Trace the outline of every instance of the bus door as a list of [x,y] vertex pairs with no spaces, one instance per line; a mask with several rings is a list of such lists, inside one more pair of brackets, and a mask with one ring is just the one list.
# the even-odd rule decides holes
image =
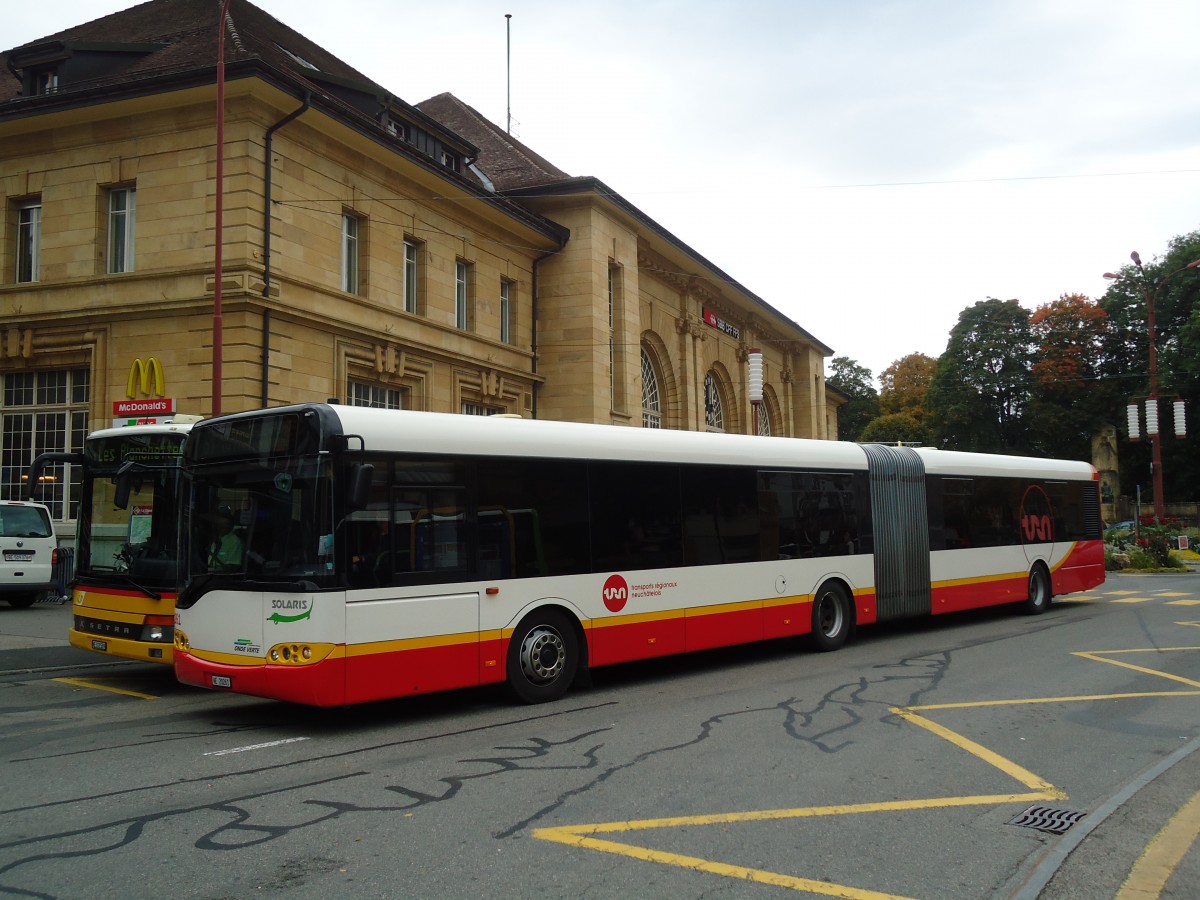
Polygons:
[[435,691],[475,685],[480,682],[479,623],[480,592],[461,589],[469,577],[468,533],[464,493],[455,487],[393,486],[385,528],[375,527],[373,548],[362,546],[360,555],[368,562],[367,586],[347,592],[347,694],[354,702],[399,694]]

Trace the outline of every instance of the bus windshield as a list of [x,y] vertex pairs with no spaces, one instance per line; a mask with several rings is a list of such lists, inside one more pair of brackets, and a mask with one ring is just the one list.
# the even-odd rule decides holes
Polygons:
[[[186,436],[181,433],[127,433],[89,439],[85,447],[86,461],[75,575],[82,580],[112,582],[114,575],[124,576],[141,587],[172,590],[178,581],[178,514],[182,448]],[[122,481],[128,487],[128,500],[118,505],[117,498]]]
[[329,462],[323,457],[310,455],[228,460],[191,470],[190,505],[184,518],[188,589],[181,593],[177,604],[187,607],[209,587],[239,583],[266,582],[276,589],[312,590],[333,585],[333,521],[329,486]]

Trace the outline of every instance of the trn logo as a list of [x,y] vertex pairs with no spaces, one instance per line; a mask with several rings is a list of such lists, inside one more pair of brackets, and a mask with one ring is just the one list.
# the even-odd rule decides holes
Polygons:
[[608,610],[615,613],[621,611],[625,606],[629,598],[629,589],[626,581],[620,574],[613,574],[604,583],[602,595],[604,604]]

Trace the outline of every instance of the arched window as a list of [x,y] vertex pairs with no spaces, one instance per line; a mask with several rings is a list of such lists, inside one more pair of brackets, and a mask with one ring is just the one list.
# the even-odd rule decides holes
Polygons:
[[755,419],[754,428],[754,433],[759,436],[771,436],[771,427],[769,411],[765,401],[753,404],[753,414]]
[[658,378],[647,350],[643,346],[641,353],[643,427],[650,428],[662,428],[661,404]]
[[708,431],[721,432],[725,431],[723,404],[722,398],[718,383],[714,372],[710,370],[705,376],[704,387],[706,427]]

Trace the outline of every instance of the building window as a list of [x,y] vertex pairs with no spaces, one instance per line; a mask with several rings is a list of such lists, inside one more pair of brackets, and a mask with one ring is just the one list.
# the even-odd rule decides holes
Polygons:
[[385,127],[389,134],[403,141],[408,141],[408,126],[402,121],[389,115],[385,119]]
[[704,386],[706,430],[713,432],[723,432],[725,428],[724,422],[723,403],[717,379],[714,372],[710,371],[705,375]]
[[361,221],[359,217],[351,213],[343,213],[342,220],[342,252],[341,287],[343,291],[356,294],[360,292],[360,241]]
[[486,416],[501,414],[506,413],[503,407],[473,402],[463,401],[461,405],[461,411],[463,415]]
[[507,280],[501,280],[499,297],[500,303],[499,313],[500,317],[500,342],[507,344],[512,343],[512,303],[513,283]]
[[34,94],[40,95],[56,93],[59,87],[59,77],[56,69],[51,68],[38,71],[33,74],[33,90]]
[[[9,373],[5,374],[0,419],[3,441],[0,453],[0,499],[25,499],[28,470],[34,458],[44,452],[82,452],[84,439],[88,431],[88,407],[90,399],[90,372],[86,369]],[[77,517],[82,471],[81,467],[66,463],[55,463],[44,470],[40,484],[33,487],[32,500],[47,504],[55,521],[70,521]]]
[[42,208],[40,200],[20,203],[17,208],[17,221],[15,282],[20,283],[36,282],[40,280],[40,249]]
[[470,287],[471,289],[471,264],[460,260],[455,263],[455,323],[457,328],[464,330],[470,330],[472,325]]
[[112,273],[134,272],[134,241],[136,218],[136,189],[131,187],[111,189],[108,193],[108,203],[107,226],[108,231],[107,272]]
[[754,419],[754,433],[759,436],[771,436],[771,430],[770,417],[766,402],[764,399],[762,402],[752,404],[752,412]]
[[662,428],[661,404],[658,378],[649,355],[644,347],[641,352],[642,388],[642,423],[645,428]]
[[404,255],[403,286],[405,313],[418,314],[419,257],[421,244],[411,239],[404,239]]
[[352,380],[348,381],[347,393],[348,399],[348,405],[389,409],[404,409],[404,389],[395,387]]
[[440,155],[441,163],[444,167],[457,172],[459,167],[458,162],[458,157],[456,154],[443,150]]

